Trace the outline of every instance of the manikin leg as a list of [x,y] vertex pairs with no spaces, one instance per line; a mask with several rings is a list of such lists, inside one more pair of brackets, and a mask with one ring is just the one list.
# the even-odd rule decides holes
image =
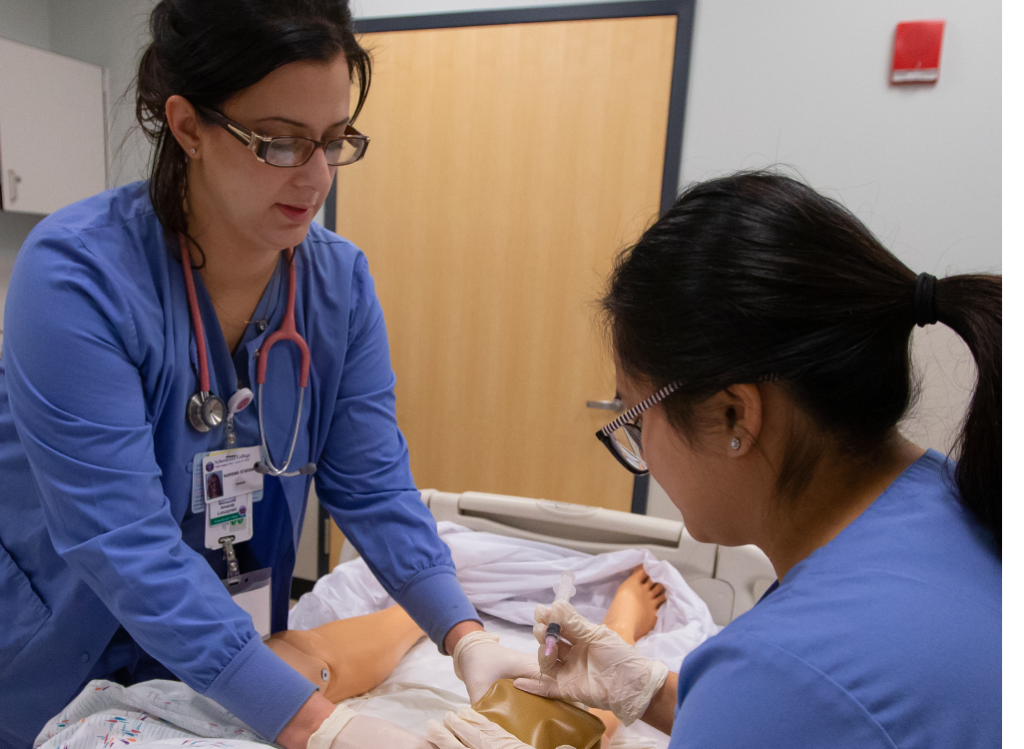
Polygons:
[[366,692],[378,685],[390,675],[406,652],[423,636],[423,632],[400,606],[394,605],[386,609],[367,615],[337,620],[306,631],[290,630],[274,633],[266,643],[273,651],[319,687],[324,697],[335,703]]

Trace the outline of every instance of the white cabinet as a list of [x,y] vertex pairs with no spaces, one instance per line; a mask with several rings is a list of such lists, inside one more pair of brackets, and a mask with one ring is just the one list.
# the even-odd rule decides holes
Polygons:
[[22,44],[0,39],[0,189],[3,211],[45,214],[104,190],[106,186],[105,127],[101,68]]

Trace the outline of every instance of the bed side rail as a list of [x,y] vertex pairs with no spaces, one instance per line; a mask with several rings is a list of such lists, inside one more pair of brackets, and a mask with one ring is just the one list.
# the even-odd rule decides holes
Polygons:
[[[713,578],[716,554],[716,545],[700,543],[693,539],[680,522],[583,505],[477,492],[457,494],[426,490],[421,493],[436,520],[455,522],[471,529],[547,543],[592,554],[596,554],[630,548],[643,548],[676,566],[689,582]],[[732,613],[732,599],[718,602],[712,614],[715,620],[730,621]]]
[[[583,505],[477,492],[451,493],[428,489],[420,493],[436,521],[451,521],[470,529],[552,544],[592,554],[596,554],[629,548],[643,548],[674,565],[707,604],[715,622],[723,625],[750,609],[775,578],[770,563],[760,550],[752,546],[729,548],[695,541],[681,522]],[[354,548],[346,542],[341,554],[341,563],[356,557]]]
[[473,529],[550,543],[589,553],[601,553],[623,548],[640,547],[673,564],[708,605],[716,624],[723,625],[750,609],[775,579],[774,571],[766,556],[755,546],[726,547],[695,541],[681,522],[582,505],[477,492],[457,494],[426,490],[421,493],[436,520],[449,520]]

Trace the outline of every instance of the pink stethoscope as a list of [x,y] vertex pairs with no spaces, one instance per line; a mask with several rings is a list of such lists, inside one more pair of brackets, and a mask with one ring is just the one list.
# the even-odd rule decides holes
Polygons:
[[[296,272],[294,260],[295,248],[288,250],[289,288],[286,314],[278,330],[266,338],[257,354],[257,409],[263,460],[255,465],[258,472],[275,476],[309,475],[316,471],[315,464],[309,463],[294,472],[287,472],[292,460],[301,424],[303,400],[309,377],[310,357],[307,343],[297,332],[295,321]],[[263,393],[270,350],[280,340],[292,341],[299,349],[301,357],[299,382],[300,390],[297,415],[289,453],[284,465],[278,468],[271,458],[263,422]],[[186,292],[197,346],[199,389],[189,398],[187,406],[187,421],[198,431],[204,433],[226,422],[229,444],[234,444],[233,416],[248,406],[254,398],[251,390],[243,387],[230,398],[226,408],[224,401],[210,390],[210,385],[204,329],[196,296],[190,255],[185,237],[179,236]]]

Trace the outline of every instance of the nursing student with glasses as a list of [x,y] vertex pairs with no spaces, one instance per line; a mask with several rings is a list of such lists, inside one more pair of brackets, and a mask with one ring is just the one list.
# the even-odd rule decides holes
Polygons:
[[[596,434],[621,464],[635,474],[650,472],[680,511],[688,532],[698,541],[729,546],[756,544],[767,554],[779,578],[755,606],[671,667],[645,657],[607,627],[588,622],[565,600],[537,608],[535,630],[543,676],[515,680],[517,688],[613,712],[626,726],[639,719],[669,734],[672,749],[827,747],[831,749],[979,749],[1001,745],[1002,666],[1001,567],[1001,276],[978,274],[937,277],[912,271],[884,247],[851,212],[796,180],[774,172],[744,172],[692,185],[615,265],[603,302],[616,364],[617,393],[628,409]],[[977,383],[957,441],[956,459],[911,443],[898,428],[916,396],[909,347],[914,328],[944,323],[963,339],[977,363]],[[472,717],[448,714],[444,726],[471,749],[522,749],[523,745],[499,730],[480,731]],[[562,640],[555,662],[545,662],[543,642],[550,621],[560,622]]]
[[[136,117],[154,146],[148,179],[108,191],[58,211],[37,225],[18,255],[9,288],[0,382],[0,611],[10,612],[0,633],[0,749],[30,746],[43,726],[96,678],[131,685],[150,679],[178,679],[224,706],[268,740],[289,749],[379,746],[428,749],[426,738],[333,704],[377,684],[423,634],[450,655],[473,700],[499,678],[539,674],[536,658],[504,649],[485,631],[457,580],[451,557],[414,483],[405,442],[396,424],[393,376],[384,321],[365,256],[353,244],[312,222],[340,168],[365,156],[369,140],[353,127],[369,91],[371,63],[353,33],[348,3],[333,0],[165,0],[155,4],[137,78]],[[312,481],[318,497],[398,605],[372,616],[335,622],[329,639],[286,632],[293,566]]]

